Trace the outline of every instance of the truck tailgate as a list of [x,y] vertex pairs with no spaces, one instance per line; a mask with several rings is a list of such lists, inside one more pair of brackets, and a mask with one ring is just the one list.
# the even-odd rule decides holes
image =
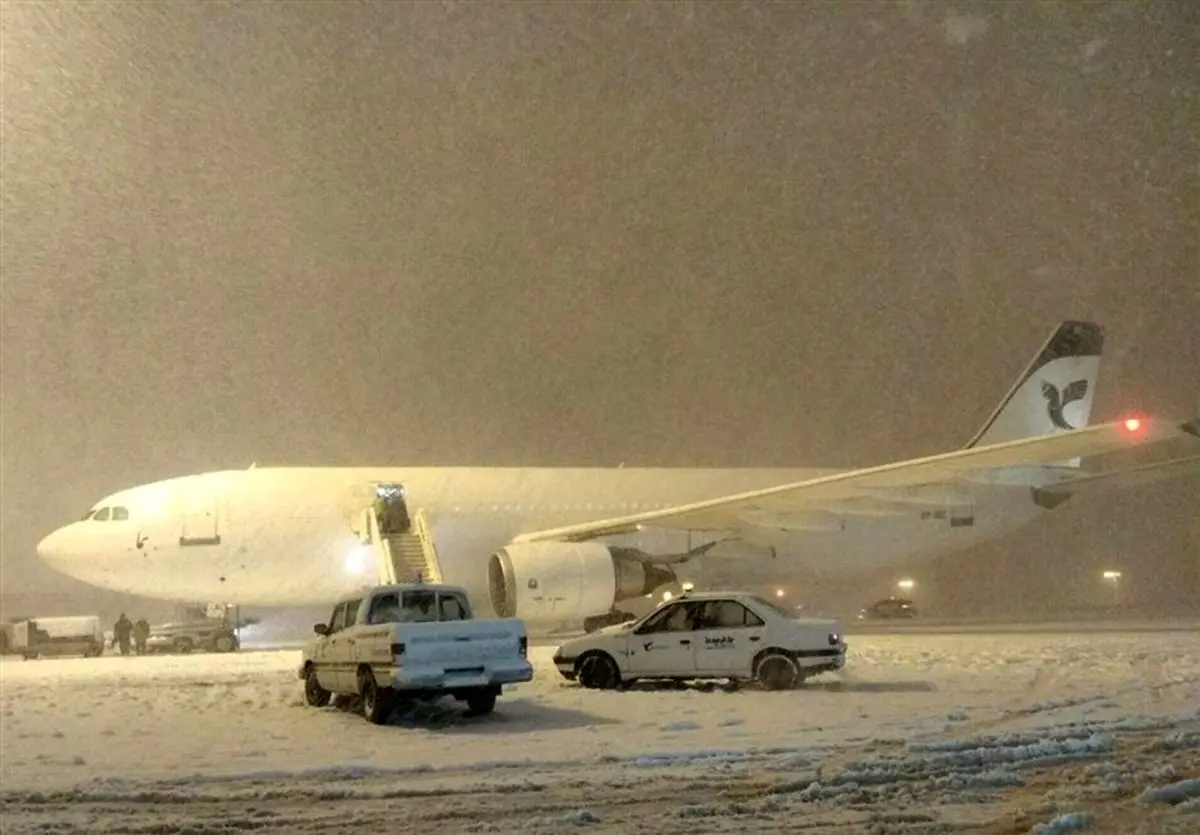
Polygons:
[[506,665],[521,659],[520,640],[524,632],[521,624],[483,621],[448,622],[403,624],[396,629],[396,641],[405,645],[402,664],[420,667],[438,666],[448,674],[460,672],[470,675],[481,673],[483,668],[501,664]]
[[394,642],[403,645],[393,668],[395,686],[404,689],[436,689],[455,690],[511,684],[531,680],[533,672],[522,648],[525,636],[524,624],[519,621],[455,621],[431,623],[411,623],[399,625],[395,630]]

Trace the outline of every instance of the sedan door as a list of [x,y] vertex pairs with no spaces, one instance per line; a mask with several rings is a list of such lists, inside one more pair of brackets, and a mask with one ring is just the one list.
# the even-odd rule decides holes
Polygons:
[[755,654],[763,648],[766,629],[764,621],[739,601],[732,599],[705,601],[696,618],[694,654],[698,674],[717,676],[724,674],[748,676]]
[[628,645],[627,678],[675,677],[682,678],[691,677],[695,675],[694,648],[695,635],[692,630],[693,614],[698,604],[688,601],[680,601],[662,608],[627,636]]

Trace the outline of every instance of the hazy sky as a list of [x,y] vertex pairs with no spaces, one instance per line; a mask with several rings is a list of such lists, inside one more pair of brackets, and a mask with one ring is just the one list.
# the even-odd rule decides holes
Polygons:
[[[185,472],[263,464],[421,464],[864,465],[956,447],[972,436],[1059,318],[1095,318],[1109,327],[1097,417],[1137,408],[1186,419],[1200,408],[1200,142],[1200,6],[1187,3],[460,4],[456,3],[4,3],[2,14],[3,124],[0,542],[4,586],[79,588],[35,561],[35,541],[110,490]],[[1112,552],[1156,578],[1196,570],[1200,479],[1130,495],[1079,500],[1033,532],[998,546],[1033,593]],[[996,561],[977,554],[955,561],[964,585],[983,590],[997,582]],[[1029,550],[1048,547],[1064,561],[1028,560]]]

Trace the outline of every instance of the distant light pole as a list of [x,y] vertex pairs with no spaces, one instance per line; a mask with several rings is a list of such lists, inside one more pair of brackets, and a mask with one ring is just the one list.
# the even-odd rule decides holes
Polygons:
[[1115,570],[1106,570],[1102,572],[1102,579],[1110,585],[1114,606],[1120,606],[1120,582],[1122,578],[1122,572]]

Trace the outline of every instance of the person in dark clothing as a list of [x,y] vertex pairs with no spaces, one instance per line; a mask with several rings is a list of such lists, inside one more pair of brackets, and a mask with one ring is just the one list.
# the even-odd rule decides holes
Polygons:
[[114,641],[120,648],[121,655],[125,656],[129,655],[130,651],[131,636],[133,629],[133,625],[123,612],[113,627]]
[[143,655],[147,653],[147,642],[151,631],[149,623],[145,618],[140,618],[133,627],[133,635],[136,654]]

